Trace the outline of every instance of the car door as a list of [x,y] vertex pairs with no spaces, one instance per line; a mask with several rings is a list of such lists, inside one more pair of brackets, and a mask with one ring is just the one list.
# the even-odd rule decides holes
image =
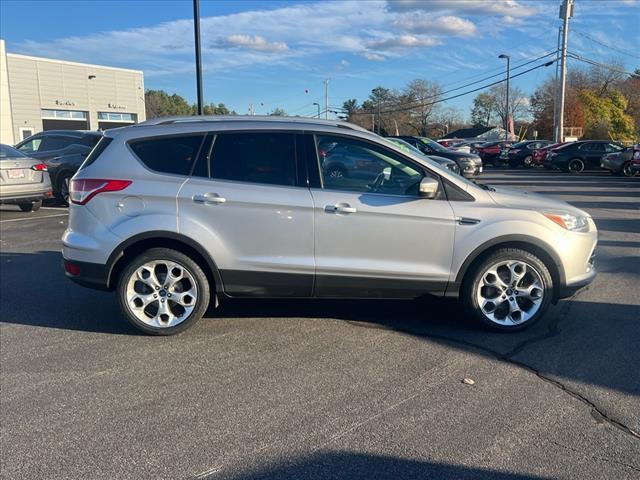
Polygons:
[[585,165],[586,169],[595,169],[599,168],[601,159],[605,152],[605,142],[592,142],[590,146],[586,153],[586,160]]
[[289,132],[244,131],[240,132],[222,132],[210,135],[204,156],[198,160],[207,166],[190,177],[178,193],[178,223],[180,232],[201,243],[211,255],[220,273],[225,293],[231,296],[308,297],[312,292],[314,272],[313,203],[306,181],[306,169],[299,169],[296,154],[297,134]]
[[445,290],[450,270],[453,249],[455,222],[452,208],[443,196],[433,199],[421,198],[418,192],[419,181],[426,175],[435,176],[424,167],[391,150],[376,143],[348,136],[323,134],[315,136],[316,146],[334,143],[358,154],[358,158],[368,155],[368,165],[378,165],[375,173],[365,175],[347,170],[345,177],[337,178],[326,175],[315,155],[310,159],[309,170],[320,170],[320,183],[311,188],[314,206],[315,230],[315,260],[316,266],[315,295],[321,297],[383,297],[392,298],[413,297],[428,293],[441,293]]

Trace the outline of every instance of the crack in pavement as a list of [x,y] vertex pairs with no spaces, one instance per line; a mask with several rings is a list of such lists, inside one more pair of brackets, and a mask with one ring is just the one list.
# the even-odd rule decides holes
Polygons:
[[[640,440],[640,433],[627,425],[623,422],[612,417],[607,412],[585,396],[569,387],[563,383],[544,374],[532,366],[514,359],[512,357],[523,351],[527,346],[555,337],[561,333],[560,322],[564,321],[570,312],[573,300],[581,293],[587,292],[588,287],[573,295],[567,300],[559,314],[550,322],[546,333],[523,341],[504,354],[483,345],[468,341],[438,334],[420,333],[420,336],[460,345],[479,350],[489,354],[498,360],[510,364],[535,375],[543,381],[559,389],[563,392],[591,408],[592,417],[597,421],[604,422],[635,438]],[[417,332],[406,329],[383,326],[371,326],[360,322],[346,320],[349,324],[362,328],[375,328],[395,331],[415,336]]]

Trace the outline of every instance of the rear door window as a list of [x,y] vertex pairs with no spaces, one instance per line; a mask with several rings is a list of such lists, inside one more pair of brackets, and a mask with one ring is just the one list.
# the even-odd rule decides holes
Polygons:
[[215,179],[288,186],[296,186],[297,173],[295,139],[295,133],[268,132],[217,133],[211,155],[211,176]]
[[77,139],[72,137],[58,136],[53,135],[51,136],[48,135],[43,137],[39,150],[43,152],[59,150],[63,149],[68,146],[77,141]]
[[200,150],[205,138],[205,134],[192,134],[190,135],[181,135],[150,138],[136,141],[130,143],[130,147],[135,154],[147,168],[159,172],[186,176],[190,175],[198,157]]

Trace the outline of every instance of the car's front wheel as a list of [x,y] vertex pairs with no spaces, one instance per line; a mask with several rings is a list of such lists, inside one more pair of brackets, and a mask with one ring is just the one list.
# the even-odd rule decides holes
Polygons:
[[553,282],[549,270],[538,257],[524,250],[513,248],[504,248],[496,251],[474,266],[466,277],[462,287],[462,299],[466,309],[484,325],[494,330],[507,331],[516,331],[529,327],[543,316],[549,305],[553,295]]
[[124,268],[118,283],[118,297],[122,311],[131,324],[146,333],[154,335],[171,335],[181,332],[196,323],[205,313],[209,304],[210,289],[207,277],[200,267],[189,257],[177,251],[165,248],[153,248],[136,257]]
[[529,155],[524,158],[523,163],[525,167],[530,168],[533,166],[532,162],[533,160],[531,155]]

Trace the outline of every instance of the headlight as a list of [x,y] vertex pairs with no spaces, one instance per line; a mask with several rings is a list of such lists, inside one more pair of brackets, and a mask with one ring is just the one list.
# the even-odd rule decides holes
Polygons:
[[548,211],[542,213],[545,217],[552,221],[564,229],[575,232],[589,232],[589,224],[586,216],[577,216],[564,211]]

